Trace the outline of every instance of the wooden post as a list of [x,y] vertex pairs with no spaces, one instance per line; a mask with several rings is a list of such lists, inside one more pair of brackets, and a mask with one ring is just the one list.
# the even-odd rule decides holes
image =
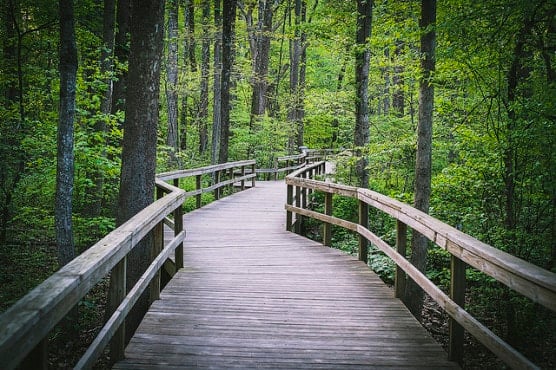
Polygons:
[[[174,236],[178,235],[183,229],[183,211],[182,204],[174,210]],[[183,242],[176,247],[175,252],[175,260],[176,270],[183,268],[184,264],[183,246]]]
[[[254,164],[253,163],[251,167],[252,173],[252,174],[256,174],[256,163],[255,163]],[[255,187],[256,183],[256,176],[252,177],[252,187]]]
[[48,338],[43,338],[35,347],[25,358],[19,366],[18,368],[23,369],[27,369],[48,370]]
[[[401,221],[397,220],[396,229],[397,230],[396,237],[396,244],[397,252],[404,257],[406,256],[407,240],[407,225]],[[395,274],[395,298],[403,298],[405,290],[406,275],[404,271],[401,267],[397,266]]]
[[[451,274],[450,295],[453,301],[461,307],[464,308],[465,302],[466,278],[466,264],[454,255],[451,255]],[[450,342],[449,345],[449,360],[462,364],[463,360],[464,328],[458,323],[454,319],[450,318],[449,323]]]
[[[160,253],[164,247],[164,221],[161,221],[154,227],[153,232],[153,242],[151,252],[151,263]],[[149,299],[151,303],[160,298],[160,286],[161,288],[160,279],[160,269],[156,274],[151,281],[149,289]]]
[[[301,188],[300,186],[296,186],[295,197],[295,203],[296,207],[300,208],[301,204]],[[301,234],[301,216],[298,214],[296,214],[295,231],[295,233],[300,234]]]
[[[229,168],[228,171],[228,179],[230,180],[234,179],[234,168]],[[234,190],[234,185],[235,184],[231,183],[227,186],[228,192],[229,194],[233,194]]]
[[242,191],[245,190],[245,180],[243,178],[244,177],[246,173],[245,167],[243,164],[241,167],[241,172],[240,174],[242,178],[241,182],[241,189]]
[[[288,205],[292,205],[293,203],[293,186],[289,184],[287,186],[287,195],[286,204]],[[286,216],[286,229],[287,231],[291,231],[293,217],[292,216],[292,212],[288,210]]]
[[[330,247],[332,243],[331,242],[332,236],[331,238],[331,233],[332,225],[328,223],[325,222],[323,225],[323,244],[326,246]],[[333,197],[332,193],[325,193],[325,198],[324,211],[325,215],[332,215],[332,201]]]
[[[111,278],[114,284],[111,284],[112,288],[109,292],[109,301],[114,309],[117,308],[126,296],[126,256],[122,260],[116,264],[111,273]],[[110,358],[112,363],[122,360],[124,358],[125,344],[125,320],[124,320],[113,336],[110,342]]]
[[274,181],[277,181],[278,177],[278,160],[276,157],[273,162],[274,164]]
[[219,169],[215,174],[215,185],[218,187],[214,189],[214,196],[215,200],[218,200],[220,197],[220,188],[218,184],[220,183],[221,176],[221,172]]
[[[368,229],[369,225],[369,216],[368,214],[369,210],[368,205],[364,202],[360,200],[359,203],[359,225],[363,226],[363,227]],[[358,240],[359,238],[358,259],[366,263],[368,262],[368,240],[363,236],[359,234]]]
[[[202,175],[196,175],[196,190],[200,190],[202,187]],[[196,209],[201,208],[202,199],[202,195],[201,193],[196,195]]]
[[179,188],[179,178],[175,178],[177,179],[173,179],[173,184],[174,186]]

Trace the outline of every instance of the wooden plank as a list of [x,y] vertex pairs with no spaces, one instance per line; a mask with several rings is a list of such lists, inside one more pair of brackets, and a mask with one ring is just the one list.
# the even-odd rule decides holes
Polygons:
[[160,300],[154,302],[127,348],[125,359],[115,365],[114,369],[231,368],[272,368],[367,369],[391,367],[430,368],[458,368],[454,363],[447,361],[447,355],[393,294],[367,266],[356,258],[286,231],[286,219],[283,206],[287,189],[283,182],[259,182],[256,187],[220,200],[183,216],[187,232],[184,251],[184,266],[161,292]]

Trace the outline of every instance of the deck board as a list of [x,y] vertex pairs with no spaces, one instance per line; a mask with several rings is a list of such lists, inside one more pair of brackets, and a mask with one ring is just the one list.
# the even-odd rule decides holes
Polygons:
[[164,289],[159,300],[152,305],[126,350],[126,359],[116,364],[115,369],[219,369],[240,368],[291,369],[456,368],[455,364],[447,361],[447,355],[410,314],[393,293],[365,264],[346,254],[285,231],[285,186],[283,182],[258,182],[257,187],[220,200],[185,216],[186,239],[184,248],[185,266]]

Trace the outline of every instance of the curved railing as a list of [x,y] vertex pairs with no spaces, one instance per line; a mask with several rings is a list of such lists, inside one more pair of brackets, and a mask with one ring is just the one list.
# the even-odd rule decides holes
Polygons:
[[[517,292],[556,312],[556,274],[538,267],[484,243],[408,205],[370,190],[311,179],[316,175],[324,172],[324,162],[319,162],[295,171],[286,177],[287,189],[287,229],[300,232],[303,217],[309,217],[323,222],[323,244],[331,246],[331,225],[339,226],[355,232],[359,235],[359,259],[367,262],[367,247],[370,242],[392,259],[397,265],[395,284],[395,293],[397,297],[402,297],[406,275],[415,281],[450,317],[450,337],[449,358],[454,361],[461,362],[463,351],[463,335],[465,329],[507,364],[513,368],[537,368],[536,366],[467,312],[464,308],[465,288],[465,272],[466,264],[488,275]],[[406,238],[408,225],[451,254],[451,284],[450,295],[446,294],[406,259]],[[387,214],[397,220],[397,240],[395,249],[368,229],[368,207],[373,207]],[[332,198],[333,194],[356,199],[359,203],[359,222],[355,223],[332,216]],[[324,214],[308,209],[310,193],[317,191],[324,193]]]
[[335,154],[338,150],[334,149],[304,149],[300,154],[276,157],[274,160],[274,164],[272,168],[259,168],[255,171],[260,175],[266,175],[267,179],[273,178],[276,181],[282,174],[286,175],[307,165],[319,161],[325,161],[329,157]]
[[[188,197],[197,196],[197,206],[201,206],[200,195],[213,190],[216,200],[222,195],[222,189],[236,185],[244,190],[246,180],[255,185],[255,161],[241,161],[182,171],[160,174],[156,180],[158,199],[59,270],[13,305],[0,316],[0,370],[12,369],[24,362],[24,368],[42,369],[47,367],[47,335],[85,295],[102,279],[110,273],[114,283],[109,294],[118,307],[101,330],[77,365],[77,369],[90,368],[106,346],[111,342],[111,360],[123,359],[124,344],[123,335],[125,318],[141,294],[148,289],[151,302],[157,299],[160,291],[160,269],[170,257],[174,256],[176,269],[183,267],[183,243],[186,234],[183,228],[182,205]],[[153,254],[156,256],[135,286],[126,294],[125,282],[126,278],[126,257],[146,235],[154,232]],[[196,176],[196,190],[187,192],[178,187],[179,178]],[[164,223],[173,226],[175,236],[170,242],[164,243]],[[208,186],[203,186],[202,176],[207,176]],[[164,182],[173,179],[175,186]]]

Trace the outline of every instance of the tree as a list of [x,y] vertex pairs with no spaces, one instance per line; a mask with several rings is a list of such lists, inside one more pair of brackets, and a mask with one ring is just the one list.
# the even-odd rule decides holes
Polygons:
[[207,125],[209,102],[209,86],[210,64],[210,8],[210,0],[203,0],[202,7],[202,21],[203,35],[202,44],[201,67],[201,82],[200,91],[199,114],[199,153],[202,154],[207,150],[208,144],[208,129]]
[[116,30],[114,48],[114,57],[119,66],[116,70],[115,77],[113,84],[111,112],[115,114],[119,111],[125,111],[125,101],[127,74],[127,65],[129,57],[129,30],[131,19],[131,5],[130,0],[117,0],[116,21],[117,26]]
[[167,75],[168,83],[166,88],[166,92],[168,108],[168,126],[166,144],[170,149],[170,163],[175,163],[177,159],[176,155],[179,150],[178,141],[178,32],[178,0],[170,0],[168,3],[168,22],[167,26],[168,40],[167,71]]
[[290,151],[295,149],[295,146],[299,147],[303,145],[303,109],[302,105],[303,103],[302,96],[303,92],[302,75],[302,56],[304,52],[303,38],[301,26],[305,19],[306,13],[306,0],[295,0],[294,9],[294,36],[290,43],[290,90],[291,102],[288,111],[288,120],[295,128],[295,140],[290,139]]
[[213,123],[212,130],[211,153],[211,163],[214,164],[218,162],[219,154],[221,130],[221,84],[222,62],[222,37],[221,33],[222,27],[221,0],[214,0],[214,24],[215,28],[214,43],[213,70],[214,68],[213,89]]
[[[434,28],[436,23],[436,0],[421,0],[421,17],[420,26],[422,31],[421,38],[421,70],[422,76],[419,82],[419,115],[417,133],[417,147],[415,171],[415,184],[414,207],[428,214],[431,192],[432,152],[432,140],[434,97],[433,73],[435,69],[435,32]],[[412,233],[412,242],[411,263],[421,271],[425,272],[427,256],[427,249],[428,241],[426,237],[416,232]],[[405,303],[413,314],[420,320],[423,302],[423,291],[416,283],[411,280],[406,284]]]
[[230,84],[233,61],[233,37],[235,25],[236,11],[236,0],[224,1],[222,24],[223,22],[222,37],[222,65],[221,88],[221,129],[219,155],[219,163],[224,163],[228,161],[230,125],[230,112],[231,108],[230,95]]
[[369,176],[366,168],[367,164],[367,160],[361,149],[369,143],[369,118],[368,95],[369,68],[370,66],[370,51],[368,45],[368,40],[371,36],[372,20],[372,0],[357,0],[357,22],[356,41],[355,64],[356,98],[356,118],[354,140],[356,151],[357,160],[356,167],[356,173],[358,180],[358,186],[367,188],[369,183]]
[[76,79],[78,63],[72,0],[60,0],[59,4],[60,20],[60,59],[59,63],[60,79],[60,105],[57,141],[58,145],[55,208],[55,217],[56,237],[58,248],[58,262],[61,267],[73,259],[75,254],[72,221],[72,200],[74,181],[74,156],[73,147],[74,123],[76,107],[75,101],[76,97]]
[[[164,2],[153,0],[132,0],[131,47],[130,45],[129,68],[126,102],[120,186],[118,202],[117,224],[121,225],[142,209],[151,204],[154,198],[157,133],[159,106],[160,69],[164,34]],[[127,256],[127,287],[131,289],[149,264],[152,238],[148,236]],[[148,307],[148,297],[143,296],[136,304],[126,323],[126,336],[129,340]],[[110,302],[109,312],[115,309],[114,302]]]

